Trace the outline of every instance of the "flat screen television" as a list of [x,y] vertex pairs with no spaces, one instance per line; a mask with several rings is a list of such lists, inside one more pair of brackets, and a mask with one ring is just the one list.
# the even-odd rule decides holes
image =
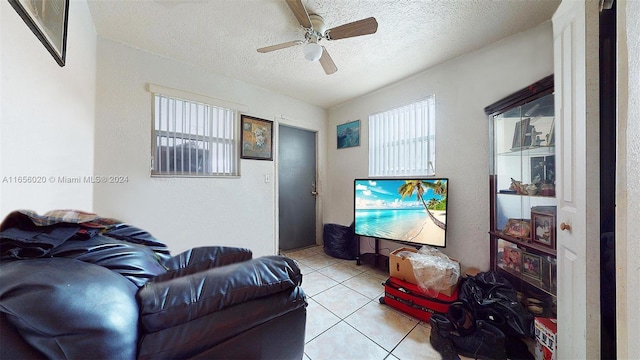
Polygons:
[[354,219],[355,234],[362,236],[396,241],[414,245],[427,245],[437,247],[446,247],[448,178],[408,178],[404,179],[395,178],[391,179],[354,179],[354,205],[355,215]]

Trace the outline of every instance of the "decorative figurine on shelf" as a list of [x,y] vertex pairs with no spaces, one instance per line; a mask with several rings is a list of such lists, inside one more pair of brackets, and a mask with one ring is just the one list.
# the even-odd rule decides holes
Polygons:
[[535,126],[531,126],[531,130],[532,144],[533,147],[539,147],[543,140],[540,138],[540,134],[542,134],[542,132],[538,131],[536,131]]
[[527,194],[530,195],[536,195],[538,189],[536,185],[537,184],[528,184],[526,187]]
[[518,194],[522,193],[521,192],[521,181],[518,181],[512,178],[511,179],[511,184],[509,188],[509,190],[517,191],[515,192]]

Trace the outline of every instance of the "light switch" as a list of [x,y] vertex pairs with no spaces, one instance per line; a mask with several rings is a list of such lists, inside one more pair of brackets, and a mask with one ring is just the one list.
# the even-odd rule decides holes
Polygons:
[[271,181],[271,175],[269,174],[265,174],[265,175],[264,179],[265,183],[270,183]]

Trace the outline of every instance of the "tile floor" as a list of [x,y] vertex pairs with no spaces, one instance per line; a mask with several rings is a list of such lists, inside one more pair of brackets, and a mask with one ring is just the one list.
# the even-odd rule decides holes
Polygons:
[[419,320],[380,303],[379,298],[384,295],[383,283],[389,274],[365,264],[358,266],[355,261],[336,259],[325,254],[321,246],[314,247],[283,253],[288,257],[296,259],[303,273],[303,288],[308,297],[307,321],[305,339],[305,360],[335,360],[340,359],[357,360],[361,359],[381,360],[442,359],[429,343],[430,325]]

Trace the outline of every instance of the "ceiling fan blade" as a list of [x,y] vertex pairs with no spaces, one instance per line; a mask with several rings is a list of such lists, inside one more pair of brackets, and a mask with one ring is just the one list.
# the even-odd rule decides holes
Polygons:
[[305,41],[299,40],[294,40],[296,41],[292,41],[284,43],[274,45],[261,48],[257,49],[257,51],[261,53],[265,53],[290,47],[302,44]]
[[312,26],[309,16],[303,4],[302,5],[302,0],[286,0],[286,2],[289,7],[300,24],[305,28],[311,28]]
[[337,68],[335,64],[330,56],[324,47],[322,47],[323,51],[319,61],[327,75],[331,75],[337,71]]
[[327,36],[329,40],[335,40],[364,35],[372,34],[377,31],[378,23],[374,17],[368,18],[346,24],[327,30]]

